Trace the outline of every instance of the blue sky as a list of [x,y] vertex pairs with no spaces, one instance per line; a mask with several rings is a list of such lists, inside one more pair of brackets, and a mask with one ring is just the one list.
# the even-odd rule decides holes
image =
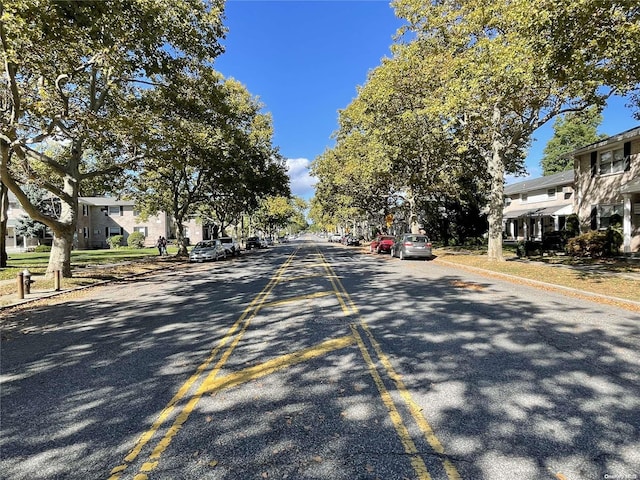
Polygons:
[[[216,69],[226,76],[234,78],[245,84],[252,95],[258,96],[273,117],[274,129],[274,142],[288,161],[293,193],[307,199],[313,196],[312,180],[308,174],[308,164],[333,143],[331,135],[337,128],[338,110],[346,107],[356,95],[356,87],[365,83],[368,72],[380,64],[382,57],[389,56],[393,36],[402,22],[396,18],[387,0],[226,0],[225,23],[229,31],[224,42],[226,52],[216,60]],[[604,112],[604,120],[599,132],[612,135],[639,125],[640,121],[633,119],[631,110],[625,107],[623,99],[615,99]],[[550,123],[535,133],[535,141],[529,152],[527,166],[531,176],[540,176],[539,163],[544,147],[554,131]]]

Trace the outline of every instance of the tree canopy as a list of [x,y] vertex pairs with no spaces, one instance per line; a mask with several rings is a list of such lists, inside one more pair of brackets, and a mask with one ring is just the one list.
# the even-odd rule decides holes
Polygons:
[[[59,270],[70,277],[70,252],[77,219],[78,197],[82,192],[126,194],[134,195],[143,214],[154,214],[163,209],[173,215],[180,236],[183,221],[209,207],[221,224],[237,219],[241,212],[254,210],[267,195],[290,195],[284,161],[272,143],[273,134],[270,116],[261,112],[263,107],[238,80],[225,79],[211,67],[214,60],[223,50],[219,40],[224,37],[223,0],[177,0],[170,2],[149,2],[142,0],[107,0],[99,2],[60,2],[52,0],[18,0],[0,3],[0,35],[3,65],[0,136],[2,154],[1,177],[32,219],[46,224],[55,234],[48,272]],[[61,201],[61,213],[55,218],[30,201],[25,189],[29,184],[43,188]],[[125,179],[130,181],[125,193]]]
[[572,112],[556,118],[553,125],[554,135],[545,146],[540,164],[543,169],[543,175],[550,175],[574,168],[573,159],[567,154],[579,148],[593,143],[607,136],[596,132],[602,121],[602,115],[594,108],[590,108],[582,112]]
[[[638,27],[640,10],[625,2],[589,2],[586,9],[572,1],[524,0],[507,1],[473,0],[463,2],[449,1],[395,0],[393,4],[397,15],[408,22],[393,49],[394,54],[371,73],[355,100],[342,112],[336,147],[318,157],[314,172],[319,178],[319,200],[326,208],[330,192],[338,193],[334,184],[349,183],[349,192],[364,192],[365,200],[350,193],[347,203],[351,208],[376,201],[368,186],[377,182],[394,195],[401,193],[409,200],[411,218],[421,211],[439,211],[434,206],[447,204],[447,199],[464,199],[463,191],[481,193],[470,206],[484,203],[488,217],[489,259],[502,260],[502,216],[505,173],[520,173],[533,132],[542,125],[561,114],[581,111],[591,106],[601,107],[612,93],[626,94],[637,89],[640,76]],[[349,147],[351,140],[358,145],[362,172],[375,172],[363,183],[348,175],[352,168],[354,147]],[[621,34],[621,42],[614,41],[611,31]],[[381,163],[389,169],[380,171]]]

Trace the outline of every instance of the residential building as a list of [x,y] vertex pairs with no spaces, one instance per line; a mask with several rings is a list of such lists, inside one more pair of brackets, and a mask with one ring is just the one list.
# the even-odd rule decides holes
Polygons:
[[43,237],[39,239],[37,238],[27,238],[22,236],[17,233],[15,228],[20,218],[27,216],[17,198],[10,191],[8,194],[7,228],[5,244],[8,251],[24,251],[36,246],[40,243],[46,243],[50,244],[53,237],[50,231],[46,229]]
[[566,217],[574,212],[574,171],[570,170],[538,178],[529,179],[505,186],[504,192],[505,202],[503,214],[505,240],[509,241],[526,240],[541,240],[545,233],[562,230],[565,225]]
[[580,219],[582,231],[608,228],[614,218],[622,219],[623,229],[623,253],[631,253],[640,251],[640,127],[636,127],[572,152],[575,168],[576,212]]
[[[154,246],[159,236],[171,239],[175,230],[173,219],[166,212],[160,212],[143,220],[137,212],[133,201],[116,199],[111,197],[79,197],[78,216],[74,241],[74,248],[81,249],[91,249],[108,248],[108,238],[115,235],[123,235],[123,241],[126,245],[128,236],[132,233],[138,231],[144,233],[146,246]],[[15,232],[15,226],[18,218],[27,215],[13,194],[9,193],[9,206],[6,244],[9,251],[22,251],[30,249],[41,243],[50,245],[54,236],[48,230],[44,237],[39,239],[22,237]],[[209,230],[193,218],[183,225],[186,237],[193,243],[209,238]]]

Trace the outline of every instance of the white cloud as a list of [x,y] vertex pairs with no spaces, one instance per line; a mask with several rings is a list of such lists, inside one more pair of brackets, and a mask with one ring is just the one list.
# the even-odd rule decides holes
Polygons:
[[310,160],[303,158],[298,158],[294,159],[287,159],[286,161],[288,173],[290,180],[292,194],[299,197],[309,200],[315,193],[314,186],[317,182],[317,178],[311,176],[309,172]]

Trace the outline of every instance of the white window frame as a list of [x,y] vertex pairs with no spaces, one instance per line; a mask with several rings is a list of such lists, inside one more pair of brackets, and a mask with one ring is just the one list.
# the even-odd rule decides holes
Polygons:
[[115,206],[111,205],[113,206],[108,206],[108,215],[111,216],[123,216],[122,207],[117,205]]
[[520,196],[520,203],[527,203],[528,201],[528,193],[521,193]]
[[556,198],[556,188],[550,188],[548,189],[547,190],[547,197],[550,201],[551,200]]
[[597,205],[597,220],[599,229],[607,229],[610,225],[610,219],[614,214],[618,214],[622,218],[624,218],[624,204],[620,203],[621,204],[603,204]]
[[599,160],[598,171],[600,175],[607,175],[621,173],[624,171],[625,165],[624,150],[622,146],[621,147],[599,152]]

